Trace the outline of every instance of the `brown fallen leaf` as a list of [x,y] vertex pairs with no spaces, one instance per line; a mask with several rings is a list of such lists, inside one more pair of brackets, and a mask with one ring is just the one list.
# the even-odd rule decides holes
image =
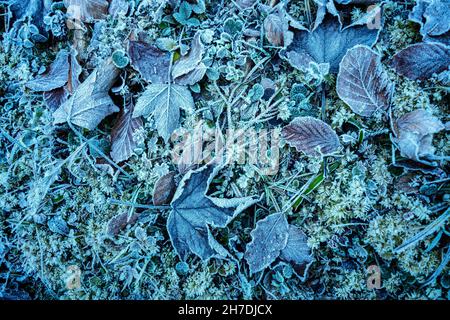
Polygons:
[[113,237],[118,235],[121,231],[125,229],[127,225],[131,225],[135,224],[138,219],[140,215],[139,213],[135,213],[130,216],[129,216],[128,212],[124,212],[115,216],[109,220],[107,227],[107,235]]
[[418,109],[402,116],[396,121],[394,129],[397,137],[396,141],[403,156],[413,160],[420,161],[422,157],[432,156],[436,150],[432,145],[433,134],[437,133],[446,128],[439,119],[426,110]]
[[392,57],[391,65],[396,71],[399,74],[413,80],[426,80],[433,76],[433,74],[438,74],[448,69],[450,64],[450,47],[440,43],[417,43],[409,46],[399,52]]
[[38,92],[43,92],[44,101],[45,101],[50,110],[54,111],[63,103],[66,101],[70,94],[77,88],[80,83],[79,79],[82,69],[77,60],[77,54],[76,50],[72,49],[69,54],[68,50],[62,49],[58,53],[55,59],[49,67],[46,72],[27,82],[26,87]]
[[349,105],[353,112],[364,117],[368,117],[378,110],[385,110],[389,107],[392,95],[394,91],[394,86],[389,80],[387,75],[382,66],[379,55],[367,46],[355,46],[347,52],[340,64],[339,73],[337,79],[337,91],[338,95],[345,103]]
[[153,205],[162,205],[169,204],[173,197],[175,193],[176,189],[176,185],[174,177],[175,177],[175,172],[170,172],[165,175],[159,178],[155,185],[153,193]]
[[340,142],[338,137],[334,130],[327,124],[321,120],[310,117],[297,117],[287,126],[283,128],[282,133],[285,140],[292,146],[308,155],[327,155],[337,151],[340,146]]
[[118,116],[115,124],[112,129],[111,134],[111,152],[110,154],[113,160],[117,163],[127,160],[132,154],[136,146],[136,142],[134,141],[133,136],[134,132],[143,126],[143,122],[142,117],[133,118],[132,116],[134,107],[134,103],[130,102],[127,107],[123,108]]
[[160,84],[168,82],[169,78],[170,59],[171,57],[170,53],[162,51],[155,46],[154,46],[142,41],[129,41],[128,51],[130,58],[132,67],[140,73],[145,80],[156,84]]

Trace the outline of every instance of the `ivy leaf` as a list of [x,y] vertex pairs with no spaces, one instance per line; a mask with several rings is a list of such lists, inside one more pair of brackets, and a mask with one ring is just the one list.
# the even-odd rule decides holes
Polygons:
[[339,138],[333,129],[323,121],[308,116],[306,117],[297,117],[287,126],[283,128],[282,133],[285,140],[292,146],[308,155],[327,155],[336,151],[340,146]]
[[288,239],[285,248],[281,250],[280,258],[288,262],[291,262],[297,265],[306,265],[310,263],[314,260],[309,247],[307,243],[308,238],[305,233],[296,226],[291,225],[289,226]]
[[413,80],[426,80],[433,76],[433,74],[438,74],[448,69],[450,64],[450,47],[440,43],[420,43],[411,45],[394,55],[391,65],[396,71],[399,74]]
[[357,114],[363,116],[368,117],[378,110],[386,110],[389,106],[393,92],[394,86],[390,82],[386,73],[381,65],[380,56],[375,52],[369,48],[364,46],[356,46],[348,51],[344,57],[340,65],[340,70],[337,79],[337,92],[339,97]]
[[165,83],[168,81],[171,56],[170,53],[164,52],[154,46],[141,41],[130,41],[128,51],[131,61],[132,67],[138,71],[146,81],[154,83]]
[[223,256],[223,249],[218,252],[218,244],[209,231],[210,227],[223,228],[227,226],[238,214],[251,205],[256,203],[256,199],[252,197],[225,199],[214,198],[206,195],[210,183],[220,167],[205,166],[197,170],[188,172],[182,180],[171,203],[172,210],[169,215],[167,222],[167,228],[173,247],[182,260],[186,260],[187,256],[192,253],[205,260],[218,255]]
[[408,113],[397,119],[395,130],[397,137],[396,141],[403,156],[416,161],[421,161],[421,158],[433,155],[435,150],[432,144],[433,134],[437,133],[446,128],[441,121],[427,111],[422,109],[419,109]]
[[67,9],[67,18],[77,20],[88,23],[92,23],[96,20],[101,20],[106,18],[108,12],[109,2],[106,0],[63,0],[64,4]]
[[89,76],[77,89],[72,96],[53,113],[54,119],[54,124],[59,124],[69,122],[78,126],[91,130],[95,129],[100,122],[107,116],[120,110],[113,102],[108,93],[109,89],[111,88],[120,72],[109,59],[101,66],[93,71]]
[[294,38],[292,43],[287,49],[285,54],[287,59],[292,66],[302,71],[308,68],[310,62],[321,63],[328,63],[330,66],[330,72],[334,73],[338,72],[339,64],[347,50],[359,44],[364,45],[371,46],[375,44],[378,38],[379,29],[371,29],[365,25],[353,24],[343,28],[338,17],[328,14],[319,25],[312,30],[299,29],[294,32]]
[[134,106],[131,102],[127,108],[122,109],[111,132],[111,156],[113,160],[117,163],[127,160],[132,154],[136,146],[136,143],[133,138],[133,134],[140,128],[144,125],[141,117],[133,118],[132,115]]
[[250,268],[250,273],[255,273],[263,270],[279,257],[280,253],[286,246],[288,240],[289,226],[286,218],[283,213],[276,213],[270,215],[264,219],[258,221],[255,229],[251,233],[252,240],[247,245],[245,254],[245,258]]
[[137,117],[141,116],[148,117],[151,115],[154,117],[159,135],[167,142],[174,130],[179,127],[180,107],[186,110],[194,108],[194,102],[191,94],[188,88],[175,84],[150,84],[137,102],[133,113],[133,117]]

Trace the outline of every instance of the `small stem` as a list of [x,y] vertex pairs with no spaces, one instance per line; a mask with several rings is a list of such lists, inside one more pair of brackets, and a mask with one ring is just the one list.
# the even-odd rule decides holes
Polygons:
[[72,130],[81,140],[85,142],[91,147],[98,153],[111,165],[122,173],[129,178],[132,178],[132,176],[110,159],[98,148],[88,140],[73,126],[69,120],[67,121],[69,126]]
[[322,83],[321,88],[321,117],[324,122],[326,122],[326,92],[325,85],[326,84]]
[[129,206],[136,208],[148,209],[159,210],[163,210],[170,209],[170,206],[168,205],[160,206],[148,205],[144,205],[126,201],[122,201],[114,199],[110,199],[109,202],[109,203],[118,205]]

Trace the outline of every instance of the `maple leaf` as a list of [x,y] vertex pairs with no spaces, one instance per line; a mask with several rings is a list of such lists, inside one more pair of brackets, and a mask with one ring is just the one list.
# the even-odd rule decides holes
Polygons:
[[186,109],[193,109],[194,103],[192,96],[188,88],[186,87],[174,84],[150,84],[145,91],[137,101],[133,114],[133,117],[137,117],[141,116],[148,117],[151,115],[154,117],[159,135],[167,142],[174,130],[178,128],[180,124],[180,108]]
[[258,201],[253,197],[225,199],[214,198],[206,195],[210,184],[220,167],[215,167],[208,165],[197,170],[188,172],[184,177],[180,183],[171,204],[172,211],[170,213],[167,222],[167,229],[174,248],[182,260],[185,260],[191,252],[205,261],[214,256],[222,256],[225,254],[224,250],[212,236],[209,228],[224,228],[242,211]]
[[333,15],[327,14],[316,27],[311,30],[300,28],[294,32],[294,38],[292,43],[286,50],[285,56],[292,66],[302,71],[308,69],[310,62],[321,63],[328,63],[330,66],[330,72],[334,73],[338,71],[339,65],[347,50],[359,44],[364,45],[371,46],[375,44],[378,38],[379,30],[375,29],[369,29],[366,25],[357,23],[352,24],[346,27],[343,27],[338,17]]

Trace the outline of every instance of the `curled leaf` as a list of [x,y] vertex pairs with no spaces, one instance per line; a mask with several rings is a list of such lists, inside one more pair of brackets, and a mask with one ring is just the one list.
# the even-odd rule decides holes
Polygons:
[[172,76],[175,83],[182,85],[193,85],[202,79],[206,72],[206,67],[202,61],[203,56],[205,51],[205,48],[202,42],[201,37],[202,32],[198,31],[194,36],[189,53],[186,55],[181,57],[174,65],[172,69]]
[[395,129],[397,137],[396,141],[403,156],[413,160],[420,161],[421,158],[433,155],[435,150],[432,144],[433,133],[434,134],[446,128],[445,127],[442,122],[436,117],[431,114],[427,111],[422,109],[419,109],[408,113],[397,119]]
[[337,79],[337,92],[340,98],[349,105],[352,110],[359,115],[368,117],[378,110],[386,110],[389,106],[394,86],[389,80],[388,77],[381,64],[379,55],[369,48],[364,46],[356,46],[348,51],[341,62],[339,73]]
[[78,126],[91,130],[95,129],[100,122],[107,116],[120,110],[113,102],[108,93],[119,74],[119,70],[112,63],[110,59],[101,66],[93,71],[89,76],[77,89],[72,96],[53,113],[54,119],[54,124],[69,122]]
[[141,41],[130,41],[129,44],[128,52],[131,62],[132,67],[138,71],[146,81],[154,83],[164,83],[168,82],[170,62],[171,57],[170,53],[164,52],[154,46]]
[[205,166],[195,171],[191,171],[185,175],[181,182],[171,203],[172,210],[167,220],[167,229],[172,243],[176,251],[182,260],[186,260],[189,254],[192,253],[198,256],[203,260],[206,260],[217,255],[224,256],[223,252],[224,248],[220,246],[210,233],[210,227],[222,228],[226,227],[238,214],[258,200],[251,197],[242,198],[224,199],[213,198],[206,195],[209,186],[218,169],[211,166]]
[[133,138],[133,134],[140,128],[144,125],[141,117],[135,118],[132,117],[133,109],[134,107],[132,103],[130,103],[127,108],[122,109],[111,132],[111,156],[113,160],[117,163],[127,160],[132,154],[136,146],[136,143]]
[[263,270],[278,258],[281,252],[286,246],[288,240],[289,226],[286,218],[283,213],[276,213],[270,215],[264,219],[258,221],[255,229],[251,233],[252,241],[248,243],[246,248],[245,257],[250,268],[250,273],[255,273]]
[[151,114],[154,117],[159,135],[164,138],[167,142],[173,132],[173,131],[179,127],[180,107],[186,110],[194,108],[194,102],[191,93],[186,87],[174,84],[150,84],[137,102],[133,113],[133,117],[143,116],[148,118]]
[[395,55],[392,60],[391,65],[399,74],[413,80],[425,80],[448,69],[450,64],[450,47],[439,43],[418,43],[407,47]]
[[293,33],[288,30],[289,25],[284,9],[278,8],[277,12],[269,14],[264,21],[264,27],[265,35],[270,44],[277,46],[288,46],[292,41],[293,37]]
[[300,117],[296,118],[287,126],[283,128],[282,133],[285,140],[292,146],[308,155],[327,155],[337,151],[340,146],[339,138],[333,129],[323,121],[308,116],[306,117]]

